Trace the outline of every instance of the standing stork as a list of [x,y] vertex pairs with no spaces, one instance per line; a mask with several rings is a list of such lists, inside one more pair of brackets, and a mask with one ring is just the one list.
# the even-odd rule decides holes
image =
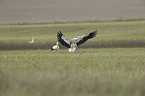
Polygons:
[[58,42],[56,42],[56,46],[55,44],[51,49],[51,51],[57,52],[55,51],[59,50]]
[[64,36],[60,30],[57,34],[58,41],[64,46],[69,48],[68,51],[70,52],[74,52],[77,47],[78,46],[82,44],[89,39],[90,39],[96,36],[97,31],[91,32],[87,34],[80,36],[76,37],[78,38],[69,39]]

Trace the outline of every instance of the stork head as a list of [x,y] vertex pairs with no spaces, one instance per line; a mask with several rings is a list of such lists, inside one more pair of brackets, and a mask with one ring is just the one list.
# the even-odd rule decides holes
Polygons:
[[82,37],[80,36],[77,37],[80,39],[82,39]]

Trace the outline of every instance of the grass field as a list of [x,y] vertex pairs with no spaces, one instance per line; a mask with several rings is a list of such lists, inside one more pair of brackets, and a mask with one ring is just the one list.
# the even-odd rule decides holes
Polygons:
[[[145,94],[145,58],[145,48],[143,44],[141,47],[117,48],[112,46],[111,48],[89,48],[81,47],[73,53],[69,53],[67,49],[61,49],[57,52],[51,52],[50,49],[40,49],[32,50],[34,49],[25,50],[25,48],[22,50],[17,49],[13,50],[0,50],[0,96],[144,96]],[[118,42],[118,40],[138,40],[144,42],[145,40],[145,24],[144,20],[142,21],[116,22],[80,23],[53,24],[42,24],[20,25],[0,25],[0,44],[9,43],[13,42],[13,44],[30,41],[33,36],[36,37],[36,42],[39,46],[39,42],[45,43],[46,42],[50,43],[56,41],[56,31],[60,30],[69,38],[84,34],[90,31],[98,30],[98,34],[96,38],[92,39],[85,43],[96,42],[102,42],[106,41],[109,42],[113,40]]]
[[[0,25],[0,50],[10,50],[29,49],[49,49],[54,45],[57,40],[56,35],[59,30],[63,32],[66,37],[71,38],[77,37],[92,31],[97,30],[98,30],[97,37],[90,40],[81,46],[79,47],[86,48],[92,48],[117,47],[145,47],[145,24],[145,20],[131,20],[123,21],[119,20],[121,21],[110,22],[112,21],[106,22],[93,21],[91,22],[69,23],[64,23],[40,24],[29,24],[17,25],[19,24],[13,25]],[[31,40],[33,36],[34,38],[35,36],[35,44],[28,44],[27,42]],[[61,48],[65,48],[63,47],[61,46]]]
[[0,56],[0,65],[1,73],[0,82],[1,96],[143,96],[145,93],[145,69],[144,71],[145,63],[145,48],[116,48],[112,49],[104,48],[98,49],[82,49],[77,52],[72,53],[68,53],[65,49],[60,51],[56,53],[53,53],[48,50],[28,50],[6,51],[0,51],[1,55]]
[[77,37],[80,35],[82,35],[92,31],[98,30],[98,33],[97,38],[95,38],[89,41],[97,41],[116,40],[134,40],[145,39],[144,34],[145,36],[145,20],[140,20],[142,21],[133,21],[115,22],[94,22],[86,23],[73,23],[55,24],[40,24],[24,25],[0,25],[0,41],[4,41],[11,42],[15,41],[16,42],[27,42],[31,40],[33,36],[34,38],[35,36],[36,42],[45,42],[56,41],[56,35],[58,31],[62,31],[62,33],[64,33],[66,37],[71,38]]

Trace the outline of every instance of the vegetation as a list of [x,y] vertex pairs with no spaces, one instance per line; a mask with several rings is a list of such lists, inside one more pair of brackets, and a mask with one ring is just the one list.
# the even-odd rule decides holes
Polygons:
[[[144,39],[145,31],[145,24],[144,20],[135,21],[137,20],[134,21],[130,21],[114,22],[101,22],[93,23],[95,22],[77,23],[51,24],[39,24],[41,25],[35,24],[29,25],[0,25],[0,50],[10,50],[29,49],[49,49],[54,45],[57,40],[56,35],[59,30],[63,32],[64,33],[66,37],[71,38],[77,37],[92,31],[97,30],[98,30],[98,32],[97,37],[90,40],[86,43],[79,47],[86,48],[92,48],[117,47],[144,47],[145,45],[145,37]],[[33,36],[34,38],[35,36],[35,44],[28,44],[27,42],[31,40]],[[61,48],[65,48],[63,47],[61,46]]]
[[145,76],[145,69],[144,71],[145,63],[145,56],[144,52],[145,48],[104,48],[92,49],[88,49],[79,49],[73,53],[68,53],[66,49],[64,49],[54,53],[49,50],[27,50],[5,51],[0,51],[1,55],[0,56],[0,67],[3,74],[1,77],[1,82],[3,91],[5,95],[0,96],[101,96],[143,96],[145,93],[145,82],[144,84]]
[[[145,40],[112,40],[108,41],[90,41],[86,42],[83,44],[77,47],[80,48],[128,48],[128,47],[132,48],[143,47],[144,49],[145,45]],[[35,49],[51,49],[53,45],[57,43],[55,42],[38,42],[31,44],[30,44],[26,42],[0,42],[0,50],[27,50],[25,49],[29,50],[32,49],[30,50]],[[67,48],[65,47],[60,44],[59,43],[59,47],[62,49]]]
[[[145,94],[145,69],[144,71],[145,63],[145,37],[145,24],[144,20],[134,21],[110,22],[91,22],[56,24],[44,24],[4,25],[0,25],[0,96],[144,96]],[[66,49],[60,45],[61,49],[57,52],[51,52],[49,48],[57,42],[56,34],[59,30],[63,32],[66,37],[71,38],[87,33],[91,31],[98,30],[98,35],[94,38],[88,41],[77,49],[75,52],[71,53]],[[29,44],[26,42],[31,41],[31,37],[35,37],[36,41],[34,44]]]
[[78,37],[76,36],[82,35],[95,30],[98,30],[98,33],[96,38],[89,40],[92,41],[100,41],[119,40],[138,40],[145,39],[144,37],[145,33],[145,21],[143,21],[145,20],[141,21],[119,22],[111,22],[93,23],[78,23],[54,24],[28,25],[0,25],[0,41],[7,42],[27,42],[31,40],[33,36],[34,38],[35,36],[36,42],[46,42],[57,41],[56,39],[56,35],[59,30],[63,32],[64,33],[66,37],[71,38]]

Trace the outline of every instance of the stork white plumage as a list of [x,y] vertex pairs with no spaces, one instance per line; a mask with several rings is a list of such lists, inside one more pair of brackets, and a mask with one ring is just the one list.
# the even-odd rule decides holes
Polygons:
[[32,41],[28,42],[29,43],[34,43],[34,38],[33,36]]
[[82,44],[89,39],[90,39],[96,36],[97,31],[91,32],[87,34],[80,36],[79,36],[76,38],[71,39],[67,39],[62,33],[60,30],[57,34],[58,41],[64,46],[69,48],[68,51],[70,52],[74,52],[76,50],[77,46],[81,45]]
[[57,45],[55,45],[51,48],[52,49],[50,50],[55,52],[59,50],[59,46],[57,41],[56,44]]

